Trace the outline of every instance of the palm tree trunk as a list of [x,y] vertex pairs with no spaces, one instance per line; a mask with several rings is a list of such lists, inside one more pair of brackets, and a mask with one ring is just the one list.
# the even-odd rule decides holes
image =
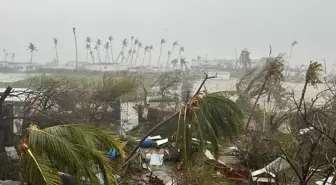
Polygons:
[[95,63],[95,60],[93,52],[91,52],[90,56],[91,54],[92,63]]
[[30,71],[32,67],[33,54],[33,51],[31,51],[30,64]]
[[149,66],[151,66],[151,51],[149,51]]
[[[118,62],[121,55],[123,55],[124,51],[124,46],[123,46],[115,62]],[[122,62],[122,61],[121,60],[121,62]]]
[[285,72],[285,76],[286,76],[290,75],[288,73],[290,66],[290,61],[292,54],[293,46],[291,46],[290,53],[288,59],[286,68]]
[[120,52],[115,61],[115,63],[117,63],[121,55],[121,52]]
[[76,33],[74,32],[75,45],[76,55],[76,72],[78,72],[78,53],[77,42]]
[[301,107],[304,100],[305,95],[307,88],[308,82],[307,78],[306,78],[304,86],[302,90],[301,96],[299,102],[297,109],[296,120],[294,124],[296,124],[296,132],[300,132],[298,131],[300,130],[302,125],[301,125],[299,120],[301,113]]
[[55,46],[56,58],[59,65],[59,61],[58,52],[57,45],[55,43]]
[[134,45],[133,48],[130,61],[130,65],[134,64],[133,63],[134,53],[136,45]]
[[142,61],[142,66],[144,66],[144,61],[146,52],[145,50]]
[[112,42],[110,40],[110,44],[111,58],[112,60],[110,61],[114,62],[113,51],[112,46]]
[[158,65],[157,65],[159,69],[160,64],[160,61],[162,53],[162,43],[160,47],[160,52],[158,61]]
[[107,59],[108,50],[106,48],[105,58],[104,63],[106,63]]
[[175,47],[174,44],[171,52],[169,56],[168,54],[167,66],[169,66],[170,62],[170,58],[172,55],[174,51]]
[[139,54],[140,47],[138,47],[137,55],[136,56],[135,60],[135,64],[137,64],[137,62]]
[[245,130],[247,130],[251,121],[253,113],[254,113],[254,110],[259,100],[262,93],[265,88],[266,84],[268,80],[268,77],[270,76],[266,76],[262,86],[260,89],[259,93],[255,102],[252,109],[247,122],[245,128]]
[[170,58],[171,54],[169,55],[168,55],[166,67],[170,66],[169,65]]
[[110,62],[110,57],[108,49],[107,48],[106,54],[107,52],[107,60],[109,64]]
[[97,53],[100,64],[101,62],[100,49],[100,45],[97,50]]
[[86,58],[86,64],[88,62],[88,58],[89,52],[87,49]]
[[126,65],[128,65],[130,61],[131,55],[133,54],[128,53],[126,60]]

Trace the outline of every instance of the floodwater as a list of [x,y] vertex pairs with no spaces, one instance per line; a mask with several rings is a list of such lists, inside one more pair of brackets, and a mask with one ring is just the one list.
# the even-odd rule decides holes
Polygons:
[[[128,130],[134,126],[138,124],[138,116],[136,110],[133,108],[136,104],[136,102],[122,102],[121,107],[121,112],[122,110],[121,117],[123,126],[125,130]],[[229,91],[235,90],[235,86],[239,79],[232,79],[229,78],[213,79],[206,80],[205,87],[208,92]],[[29,76],[27,74],[21,73],[0,73],[0,82],[13,82],[24,79]],[[295,99],[297,100],[300,98],[302,89],[304,85],[303,83],[294,83],[284,82],[282,86],[293,92],[294,90]],[[311,98],[315,98],[319,92],[328,88],[327,84],[320,84],[316,87],[308,86],[307,91],[305,97],[306,100],[310,100]],[[201,83],[201,81],[193,83],[193,89],[196,91]],[[260,101],[261,102],[265,101],[262,98]],[[264,103],[261,103],[261,107],[262,105]],[[322,103],[324,102],[319,101]]]
[[24,73],[0,73],[0,82],[13,82],[25,79],[28,75]]

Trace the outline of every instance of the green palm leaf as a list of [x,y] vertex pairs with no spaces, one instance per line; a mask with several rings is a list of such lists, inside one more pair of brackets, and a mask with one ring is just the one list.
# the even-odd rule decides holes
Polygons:
[[[219,151],[219,139],[223,137],[226,138],[230,138],[238,133],[238,132],[242,126],[242,122],[243,114],[241,110],[236,103],[227,97],[226,93],[214,93],[206,94],[200,98],[199,96],[189,101],[186,107],[185,112],[181,111],[179,118],[179,124],[183,124],[183,133],[177,131],[177,138],[181,138],[183,142],[182,148],[183,154],[183,160],[188,161],[191,154],[192,148],[192,144],[191,139],[195,138],[199,141],[197,147],[199,152],[203,152],[207,148],[212,150],[216,157],[218,157]],[[208,140],[211,144],[209,146]]]
[[81,184],[83,183],[83,177],[88,178],[92,184],[100,184],[97,174],[102,174],[105,184],[115,184],[115,177],[112,175],[117,173],[116,169],[120,161],[114,161],[108,158],[106,151],[111,147],[116,149],[121,155],[121,161],[123,158],[122,145],[113,132],[103,129],[87,125],[77,125],[60,125],[47,128],[42,130],[33,125],[28,128],[27,131],[26,146],[30,150],[24,149],[26,155],[27,169],[29,173],[29,178],[30,182],[40,182],[36,184],[57,184],[60,178],[58,172],[61,171],[72,175],[76,183]]

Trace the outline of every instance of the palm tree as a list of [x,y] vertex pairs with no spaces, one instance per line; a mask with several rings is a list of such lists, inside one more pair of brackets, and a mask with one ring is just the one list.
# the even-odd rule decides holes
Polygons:
[[184,59],[186,58],[181,58],[180,61],[180,62],[181,69],[182,71],[184,66],[186,69],[188,62]]
[[291,45],[290,53],[288,58],[286,71],[285,74],[286,76],[290,75],[288,73],[288,71],[290,67],[290,60],[292,56],[293,47],[299,43],[297,41],[293,41],[293,43]]
[[63,184],[59,171],[71,174],[75,183],[82,184],[83,177],[88,180],[93,184],[100,184],[97,176],[99,172],[104,177],[104,184],[112,185],[116,183],[115,176],[118,162],[109,158],[106,154],[106,150],[113,148],[119,155],[121,160],[123,157],[122,146],[116,135],[112,132],[108,130],[88,125],[72,124],[68,125],[59,125],[43,129],[39,129],[36,125],[31,125],[26,129],[26,133],[20,142],[19,149],[21,151],[20,164],[25,168],[22,168],[24,174],[30,178],[25,179],[21,176],[23,182],[30,184],[42,184],[46,185],[53,184]]
[[86,62],[88,62],[88,54],[90,54],[93,61],[92,61],[94,64],[93,56],[92,58],[93,54],[91,47],[92,40],[91,37],[86,37],[86,41],[85,39],[87,53],[86,54]]
[[184,51],[184,47],[182,46],[181,45],[179,52],[177,60],[178,59],[179,60],[181,56],[181,55]]
[[33,54],[36,50],[37,52],[37,50],[36,46],[32,43],[30,43],[27,50],[29,50],[30,54],[30,69],[32,66]]
[[288,63],[290,59],[291,59],[293,47],[299,43],[297,41],[293,41],[292,46],[291,44],[290,54],[288,59]]
[[298,121],[301,114],[300,115],[302,104],[303,103],[305,96],[305,92],[306,94],[308,84],[315,86],[319,83],[321,83],[320,77],[323,70],[322,64],[321,64],[317,62],[313,62],[311,61],[309,65],[308,69],[306,72],[304,87],[303,87],[301,95],[297,108],[298,109],[297,111],[296,118],[297,126],[296,124],[297,130],[296,129],[297,133],[301,128],[302,125],[298,125],[299,121]]
[[165,42],[166,44],[166,40],[165,39],[161,39],[160,46],[160,52],[158,62],[158,69],[160,65],[160,61],[162,53],[162,47]]
[[177,65],[178,63],[178,60],[176,59],[172,60],[171,62],[173,66],[174,69]]
[[4,61],[7,61],[6,53],[7,53],[5,48],[4,50],[3,48],[4,57]]
[[54,37],[54,42],[56,55],[56,59],[58,64],[59,64],[58,49],[57,48],[58,42],[59,41],[55,38]]
[[91,57],[93,63],[95,63],[95,60],[93,51],[90,49],[89,53]]
[[12,53],[12,62],[14,62],[15,54],[16,53]]
[[144,53],[142,61],[142,66],[144,66],[144,61],[146,53],[147,52],[149,51],[149,46],[146,45],[144,49]]
[[268,58],[267,60],[263,71],[265,72],[264,76],[264,80],[262,85],[261,85],[260,89],[253,106],[249,116],[247,122],[245,126],[245,130],[247,130],[252,119],[253,114],[257,104],[262,94],[265,89],[267,83],[277,84],[282,82],[284,78],[283,72],[284,70],[284,61],[282,57],[283,56],[278,56],[274,58]]
[[126,59],[126,65],[130,64],[129,63],[130,57],[131,59],[132,51],[133,51],[131,47],[128,51],[128,53]]
[[138,56],[139,56],[140,48],[142,48],[142,44],[140,41],[137,45],[138,47],[136,56],[135,60],[135,64],[137,64]]
[[73,31],[75,42],[76,56],[76,70],[78,73],[78,55],[77,40],[76,33],[76,29],[77,28],[73,27]]
[[135,39],[132,52],[131,57],[130,61],[131,60],[130,64],[131,62],[131,66],[133,63],[133,59],[134,55],[136,52],[135,47],[138,46],[139,42],[139,40],[137,39]]
[[109,36],[109,40],[108,38],[111,52],[111,57],[113,63],[114,59],[114,58],[112,46],[113,37],[111,36]]
[[97,54],[99,62],[101,63],[100,49],[101,45],[102,45],[102,41],[99,39],[97,39],[96,44],[97,48],[96,52],[97,50]]
[[178,42],[176,40],[173,44],[173,47],[171,51],[172,52],[168,52],[167,67],[169,66],[170,58],[173,53],[176,46],[178,46]]
[[148,47],[149,57],[149,66],[151,66],[151,51],[153,50],[153,46],[152,45]]
[[133,44],[134,36],[131,36],[131,43],[130,41],[131,45],[130,48],[132,49],[133,48]]
[[91,50],[91,46],[90,43],[86,43],[86,62],[88,62],[88,56]]
[[109,64],[110,59],[109,56],[109,46],[110,48],[109,43],[111,42],[106,42],[104,46],[105,50],[106,50],[105,59],[105,64],[107,59]]
[[124,40],[123,38],[122,44],[122,48],[116,60],[117,63],[120,57],[121,55],[122,57],[121,62],[123,62],[124,56],[124,50],[126,46],[127,48],[128,42],[127,38],[125,38]]
[[92,42],[92,41],[91,37],[86,37],[86,38],[85,42],[91,44]]
[[[236,135],[242,126],[242,120],[243,114],[238,105],[228,97],[222,93],[212,93],[208,94],[200,91],[207,78],[205,78],[195,95],[191,97],[183,107],[180,110],[169,116],[166,119],[159,123],[146,133],[143,138],[139,141],[139,145],[149,136],[162,126],[172,121],[177,122],[177,128],[175,137],[176,139],[176,148],[182,152],[183,159],[182,163],[188,165],[188,161],[192,153],[193,144],[191,143],[194,137],[198,142],[196,147],[200,153],[204,153],[205,149],[208,148],[214,153],[216,158],[219,156],[219,138],[224,137],[230,137]],[[138,145],[130,152],[129,159],[137,151]]]
[[95,47],[92,49],[96,50],[96,52],[99,59],[98,52],[98,46],[96,44]]

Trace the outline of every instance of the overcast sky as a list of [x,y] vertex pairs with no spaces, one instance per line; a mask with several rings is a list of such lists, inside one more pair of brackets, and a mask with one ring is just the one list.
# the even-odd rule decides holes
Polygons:
[[173,41],[178,41],[185,49],[184,56],[189,60],[199,55],[204,56],[206,52],[209,58],[235,58],[235,48],[239,51],[247,47],[250,51],[252,58],[259,58],[268,54],[269,45],[273,46],[273,53],[285,52],[289,54],[291,43],[296,39],[299,43],[293,50],[292,62],[299,64],[306,63],[310,60],[320,60],[325,58],[330,65],[336,60],[336,28],[335,24],[336,12],[336,0],[164,0],[45,0],[0,0],[0,49],[4,48],[10,53],[16,53],[16,61],[28,61],[29,55],[27,48],[30,42],[34,43],[38,49],[34,58],[34,62],[44,62],[52,60],[55,55],[53,41],[54,36],[59,40],[59,58],[62,63],[75,59],[75,51],[72,27],[76,27],[78,40],[79,60],[85,60],[85,37],[89,36],[94,39],[99,38],[106,41],[110,35],[114,37],[113,45],[115,54],[120,50],[120,43],[123,38],[134,36],[145,44],[154,46],[152,60],[157,60],[161,38],[165,38],[168,42],[163,49],[163,61],[167,56],[167,52]]

